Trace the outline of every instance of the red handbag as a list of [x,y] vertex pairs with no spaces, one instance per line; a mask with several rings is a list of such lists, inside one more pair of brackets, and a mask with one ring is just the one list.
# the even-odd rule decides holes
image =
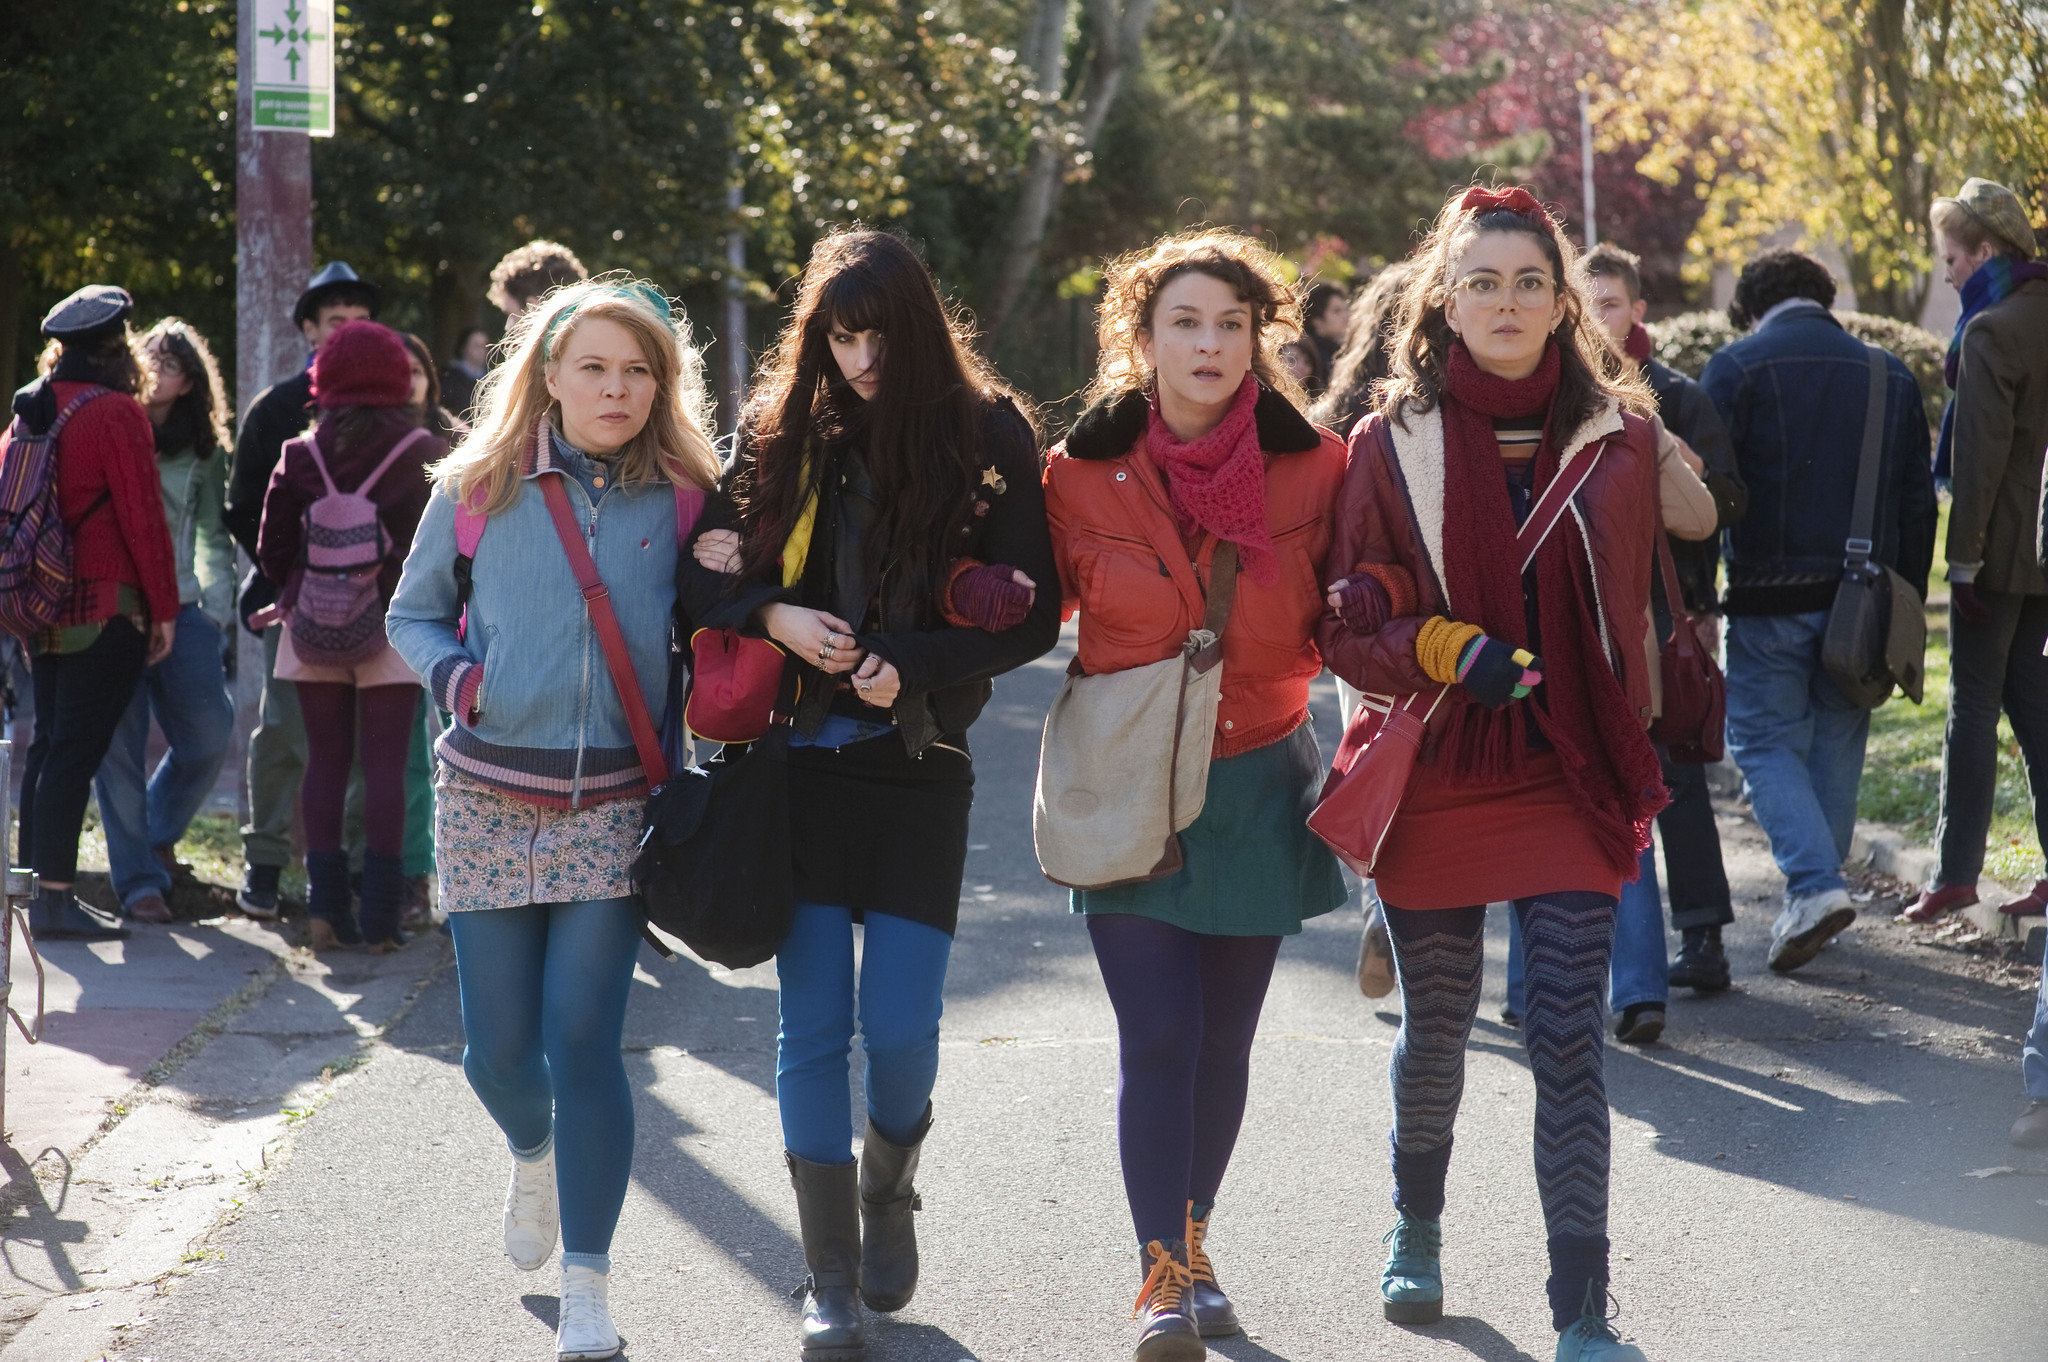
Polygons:
[[758,740],[768,731],[782,682],[785,654],[770,640],[744,636],[733,630],[702,628],[691,636],[692,664],[691,686],[684,708],[684,721],[692,734],[719,744],[745,744]]
[[1419,692],[1381,711],[1369,699],[1363,700],[1345,732],[1319,802],[1306,823],[1356,875],[1368,879],[1408,787],[1427,723],[1449,688],[1439,688],[1429,708],[1418,717],[1413,708]]
[[1659,565],[1672,623],[1671,635],[1660,645],[1659,662],[1662,684],[1662,711],[1647,730],[1651,739],[1665,747],[1673,764],[1701,764],[1717,762],[1723,758],[1726,699],[1726,681],[1713,654],[1700,642],[1698,621],[1685,609],[1667,537],[1660,531],[1656,536]]

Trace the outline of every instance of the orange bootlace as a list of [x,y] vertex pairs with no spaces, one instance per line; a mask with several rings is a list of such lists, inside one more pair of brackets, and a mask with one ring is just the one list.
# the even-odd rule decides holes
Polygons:
[[1180,1309],[1182,1296],[1192,1283],[1192,1275],[1189,1269],[1156,1239],[1147,1245],[1147,1252],[1152,1255],[1152,1266],[1134,1303],[1132,1318],[1136,1319],[1150,1300],[1153,1311],[1170,1313]]
[[1204,1245],[1207,1221],[1192,1219],[1192,1202],[1190,1202],[1186,1234],[1191,1278],[1193,1282],[1206,1284],[1213,1287],[1218,1285],[1212,1262],[1206,1252]]

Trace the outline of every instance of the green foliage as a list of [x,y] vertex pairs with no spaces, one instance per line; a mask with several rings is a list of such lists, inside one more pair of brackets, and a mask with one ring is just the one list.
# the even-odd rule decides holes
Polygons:
[[27,380],[38,345],[36,323],[51,302],[85,283],[116,282],[134,292],[144,318],[174,311],[193,319],[216,343],[232,341],[233,49],[233,0],[68,0],[10,6],[0,35],[0,212],[0,381],[10,386]]
[[[1896,354],[1916,377],[1931,426],[1938,424],[1949,397],[1942,373],[1946,342],[1925,329],[1887,317],[1857,312],[1834,313],[1849,333]],[[1656,343],[1658,360],[1678,371],[1696,379],[1714,353],[1740,336],[1723,311],[1697,311],[1652,323],[1647,327]]]

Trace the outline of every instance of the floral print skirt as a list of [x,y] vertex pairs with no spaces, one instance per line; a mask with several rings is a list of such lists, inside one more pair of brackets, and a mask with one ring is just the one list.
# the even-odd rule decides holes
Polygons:
[[435,850],[442,908],[450,912],[496,909],[535,903],[583,902],[630,895],[629,871],[643,827],[644,799],[613,800],[573,810],[548,808],[526,803],[468,780],[443,763],[436,783]]

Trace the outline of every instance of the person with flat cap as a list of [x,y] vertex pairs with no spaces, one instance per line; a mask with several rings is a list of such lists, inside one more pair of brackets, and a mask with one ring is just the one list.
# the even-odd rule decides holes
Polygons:
[[[295,304],[293,316],[310,348],[305,369],[264,389],[245,412],[238,436],[224,518],[230,533],[255,562],[265,495],[285,442],[304,433],[312,423],[312,357],[335,331],[347,322],[375,318],[380,306],[380,291],[344,262],[335,260],[313,276]],[[250,918],[273,919],[279,915],[279,880],[291,857],[291,828],[307,760],[307,742],[295,686],[274,676],[281,625],[264,630],[265,682],[258,726],[251,733],[248,754],[249,823],[242,828],[246,875],[236,903]],[[277,586],[256,574],[246,583],[238,609],[243,620],[275,599]]]
[[0,442],[1,467],[17,442],[57,431],[53,474],[59,516],[71,539],[72,593],[56,623],[21,641],[31,659],[36,726],[25,764],[20,809],[19,862],[33,867],[39,882],[32,912],[32,932],[43,939],[117,940],[130,934],[118,920],[80,903],[72,893],[88,790],[144,670],[170,653],[180,606],[173,547],[159,486],[152,426],[139,400],[146,379],[126,322],[134,301],[121,287],[98,285],[81,289],[59,303],[43,320],[42,376],[13,397],[14,422]]

